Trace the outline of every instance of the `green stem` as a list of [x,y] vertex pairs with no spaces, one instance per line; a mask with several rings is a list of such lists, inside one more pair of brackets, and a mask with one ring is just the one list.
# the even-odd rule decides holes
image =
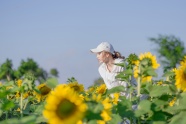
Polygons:
[[6,121],[8,118],[8,111],[6,111]]
[[137,88],[137,96],[140,97],[140,90],[141,86],[140,77],[138,77],[137,80],[138,85]]
[[22,112],[23,108],[23,97],[21,92],[20,105],[20,109],[21,119],[23,116],[23,110]]
[[139,69],[139,75],[137,79],[137,85],[138,83],[137,90],[137,96],[140,97],[140,92],[141,86],[140,77],[141,73],[140,75],[141,72],[140,65],[138,69]]
[[141,124],[140,121],[139,117],[138,120],[138,124]]
[[23,108],[25,110],[28,103],[28,102],[27,100]]

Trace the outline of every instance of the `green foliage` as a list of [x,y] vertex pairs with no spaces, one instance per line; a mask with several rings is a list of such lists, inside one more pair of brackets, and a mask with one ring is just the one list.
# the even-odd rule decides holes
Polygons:
[[11,81],[9,80],[14,80],[22,78],[25,74],[30,73],[34,75],[35,76],[35,80],[39,81],[39,83],[41,83],[45,82],[46,79],[50,77],[48,76],[58,77],[58,73],[59,73],[57,69],[54,69],[54,68],[50,70],[50,75],[48,74],[45,70],[38,66],[38,65],[33,59],[29,58],[25,61],[26,60],[22,60],[18,68],[19,69],[14,70],[13,67],[12,61],[8,59],[2,64],[1,63],[0,70],[0,80],[4,80],[7,81],[5,80]]
[[102,78],[101,77],[97,79],[96,79],[93,84],[93,85],[98,86],[102,84],[104,84],[104,82]]
[[150,42],[151,41],[158,45],[158,46],[156,50],[158,53],[162,64],[164,68],[164,72],[165,72],[170,69],[175,68],[178,63],[179,65],[180,60],[182,60],[184,56],[185,54],[186,56],[186,52],[184,46],[183,41],[182,41],[178,38],[172,35],[168,36],[164,35],[159,35],[158,38],[150,38]]
[[68,83],[73,82],[77,82],[77,80],[73,77],[69,78],[67,80]]
[[57,69],[53,68],[50,70],[50,74],[55,77],[59,77],[58,76],[59,73]]
[[56,87],[58,84],[58,80],[55,78],[50,78],[48,79],[47,79],[46,84],[50,89],[51,87],[51,89]]
[[125,90],[124,86],[115,86],[117,87],[113,87],[113,88],[108,90],[107,93],[108,94],[110,94],[119,92],[123,92]]
[[8,59],[7,59],[5,63],[3,63],[0,67],[0,79],[11,81],[9,80],[14,79],[14,71],[12,67],[13,65],[12,66],[12,61]]
[[[117,75],[117,79],[128,83],[128,87],[120,86],[115,87],[111,89],[104,89],[103,85],[95,85],[86,91],[87,90],[82,91],[78,94],[85,104],[86,104],[87,108],[85,115],[82,121],[87,124],[96,124],[98,120],[104,120],[103,114],[106,118],[111,117],[111,120],[108,120],[104,123],[113,124],[124,123],[125,121],[129,121],[133,124],[139,123],[140,124],[166,124],[168,123],[173,124],[177,123],[182,124],[186,124],[186,119],[183,117],[186,113],[186,93],[178,89],[175,85],[176,78],[175,77],[175,73],[172,71],[168,71],[162,76],[166,77],[166,80],[163,78],[159,80],[153,80],[153,78],[149,81],[141,82],[140,78],[149,76],[153,77],[157,76],[156,70],[151,67],[148,59],[141,60],[139,64],[140,72],[139,70],[138,75],[137,85],[132,85],[133,74],[133,70],[135,66],[135,61],[139,59],[135,54],[128,55],[130,56],[123,61],[125,62],[117,65],[125,68],[125,70],[121,72]],[[35,72],[38,69],[30,71],[26,71],[21,77],[21,83],[16,80],[12,80],[3,82],[0,86],[0,123],[35,124],[36,123],[41,124],[45,124],[49,121],[45,119],[42,113],[46,106],[44,105],[48,102],[45,96],[43,100],[36,99],[41,95],[41,90],[36,87],[36,82],[38,78]],[[46,85],[50,90],[50,91],[54,90],[57,85],[58,87],[58,83],[57,78],[53,77],[46,79]],[[5,75],[8,74],[7,68],[12,68],[11,62],[8,61],[9,64],[5,64],[1,67],[8,67],[4,69]],[[68,79],[67,83],[68,82],[77,82],[77,80],[73,77]],[[33,68],[38,68],[37,64],[30,60],[31,64]],[[52,98],[50,102],[57,101],[59,100],[59,96]],[[23,63],[23,68],[28,69],[31,67],[26,67],[28,63]],[[76,104],[80,104],[79,99],[78,99]],[[125,92],[126,96],[122,94]],[[97,92],[98,90],[103,92]],[[53,100],[56,98],[58,100]]]
[[35,77],[37,77],[37,79],[40,83],[44,82],[45,79],[46,81],[47,75],[48,75],[46,71],[39,67],[37,63],[32,59],[28,58],[27,61],[22,60],[20,66],[19,65],[18,70],[20,74],[20,75],[24,75],[26,73],[30,73],[34,74]]

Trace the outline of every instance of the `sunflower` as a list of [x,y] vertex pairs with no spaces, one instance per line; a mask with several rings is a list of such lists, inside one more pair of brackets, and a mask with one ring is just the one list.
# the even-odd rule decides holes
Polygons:
[[103,119],[103,120],[107,122],[107,121],[111,120],[111,116],[112,112],[111,114],[112,103],[111,103],[109,98],[108,97],[102,101],[102,106],[103,104],[104,108],[101,114],[101,116]]
[[18,81],[17,79],[17,83],[18,87],[21,87],[23,81],[20,79]]
[[175,71],[175,77],[176,81],[175,84],[177,88],[178,89],[179,89],[185,92],[186,90],[186,61],[182,62],[181,61],[181,66],[177,69]]
[[92,97],[93,98],[88,100],[93,100],[97,102],[98,102],[102,101],[102,97],[101,94],[96,95],[98,94],[93,94]]
[[71,82],[67,84],[69,86],[75,91],[79,93],[84,91],[84,86],[82,84],[78,84],[78,82]]
[[93,86],[89,87],[86,91],[86,93],[91,93],[95,92],[95,91],[97,87],[96,86]]
[[106,85],[105,84],[101,84],[100,86],[96,88],[96,93],[100,94],[104,94],[106,91]]
[[[145,52],[147,53],[141,54],[140,53],[139,60],[135,61],[134,72],[134,77],[137,78],[138,78],[140,73],[144,74],[143,73],[143,70],[140,70],[140,65],[142,65],[146,67],[153,67],[151,68],[156,69],[160,66],[158,63],[157,64],[156,57],[149,52]],[[141,77],[141,81],[143,82],[147,82],[151,81],[152,77],[153,76],[149,76],[143,75]]]
[[142,82],[150,82],[152,80],[152,76],[142,76]]
[[106,122],[102,120],[97,120],[97,124],[106,124]]
[[150,66],[154,69],[157,69],[160,65],[157,63],[156,56],[152,55],[150,52],[146,52],[146,53],[140,55],[139,58],[140,61],[144,60],[148,60],[148,64],[147,62],[148,66]]
[[40,92],[41,93],[34,92],[34,94],[35,94],[38,101],[39,102],[42,100],[44,100],[48,94],[49,94],[51,90],[46,84],[47,83],[44,83],[37,86],[37,87]]
[[158,85],[162,85],[164,83],[162,81],[158,81],[157,84]]
[[[32,96],[32,95],[30,91],[23,93],[23,99],[25,99],[29,97],[27,96]],[[17,99],[21,97],[21,94],[18,90],[15,95],[15,96]]]
[[46,103],[45,108],[43,112],[44,117],[49,120],[47,121],[52,124],[75,124],[80,120],[83,118],[87,108],[86,104],[83,101],[76,92],[69,87],[62,84],[60,84],[49,94],[46,100]]
[[138,66],[134,66],[134,77],[137,78],[139,74],[139,68],[138,70],[139,67]]
[[115,93],[113,94],[114,98],[112,100],[113,104],[117,105],[119,100],[120,93]]

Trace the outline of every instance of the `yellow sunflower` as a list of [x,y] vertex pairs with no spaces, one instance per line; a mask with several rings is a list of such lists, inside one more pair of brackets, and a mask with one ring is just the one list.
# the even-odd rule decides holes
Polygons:
[[176,81],[175,84],[177,88],[177,89],[181,90],[185,92],[186,90],[186,60],[185,62],[181,62],[181,66],[177,69],[175,71],[175,77]]
[[69,86],[75,91],[79,93],[84,91],[84,86],[83,85],[78,83],[79,82],[71,82],[67,84]]
[[138,70],[139,67],[138,66],[134,66],[134,78],[137,78],[139,74],[139,68]]
[[97,124],[106,124],[106,122],[102,120],[97,120]]
[[146,82],[150,82],[152,80],[152,76],[142,76],[142,83]]
[[[101,94],[96,95],[98,94],[93,94],[92,97],[91,101],[92,100],[93,100],[97,102],[103,101],[102,100],[102,98]],[[87,100],[88,100],[88,99],[87,98]],[[89,98],[89,100],[90,100],[90,99]]]
[[[149,52],[147,52],[143,54],[140,54],[139,59],[138,61],[135,61],[134,72],[134,77],[137,78],[138,78],[140,73],[141,73],[142,70],[139,69],[140,65],[141,62],[146,61],[147,61],[145,65],[148,66],[152,67],[153,69],[157,69],[160,65],[157,63],[156,58],[156,57]],[[151,81],[152,77],[153,76],[149,76],[141,75],[141,81],[143,82],[147,82]]]
[[147,52],[143,54],[140,54],[139,59],[141,61],[145,59],[149,60],[148,63],[149,66],[152,66],[153,69],[156,69],[161,65],[157,63],[156,56],[153,55],[149,52]]
[[[29,98],[27,97],[32,95],[29,91],[24,93],[23,94],[23,99]],[[15,96],[17,99],[21,97],[21,94],[18,90],[15,95]]]
[[102,106],[103,104],[104,108],[101,114],[101,116],[103,119],[103,120],[107,122],[107,121],[111,120],[111,116],[112,112],[111,113],[112,104],[109,98],[108,97],[102,101]]
[[106,91],[106,85],[105,84],[101,84],[100,86],[96,88],[96,93],[100,94],[104,94]]
[[119,100],[120,93],[114,93],[113,96],[114,96],[113,101],[112,99],[113,104],[117,105]]
[[35,94],[38,101],[39,102],[42,100],[44,100],[48,94],[49,94],[51,90],[46,84],[47,83],[44,83],[37,86],[37,87],[40,92],[41,93],[34,92],[34,94]]
[[60,84],[49,94],[46,100],[46,103],[45,108],[43,112],[44,117],[47,119],[50,124],[75,124],[84,117],[84,113],[86,112],[87,107],[86,105],[76,92],[69,87],[62,84]]
[[93,86],[89,87],[86,91],[86,93],[91,93],[95,92],[95,91],[97,87],[96,86]]
[[18,82],[17,83],[18,87],[21,87],[22,83],[22,80],[20,79],[16,81]]
[[157,84],[158,85],[162,85],[164,83],[162,81],[158,81]]

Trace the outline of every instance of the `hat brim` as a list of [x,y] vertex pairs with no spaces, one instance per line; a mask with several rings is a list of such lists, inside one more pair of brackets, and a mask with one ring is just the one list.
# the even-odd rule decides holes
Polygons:
[[89,50],[93,53],[98,53],[103,51],[96,48],[95,49],[91,49]]

